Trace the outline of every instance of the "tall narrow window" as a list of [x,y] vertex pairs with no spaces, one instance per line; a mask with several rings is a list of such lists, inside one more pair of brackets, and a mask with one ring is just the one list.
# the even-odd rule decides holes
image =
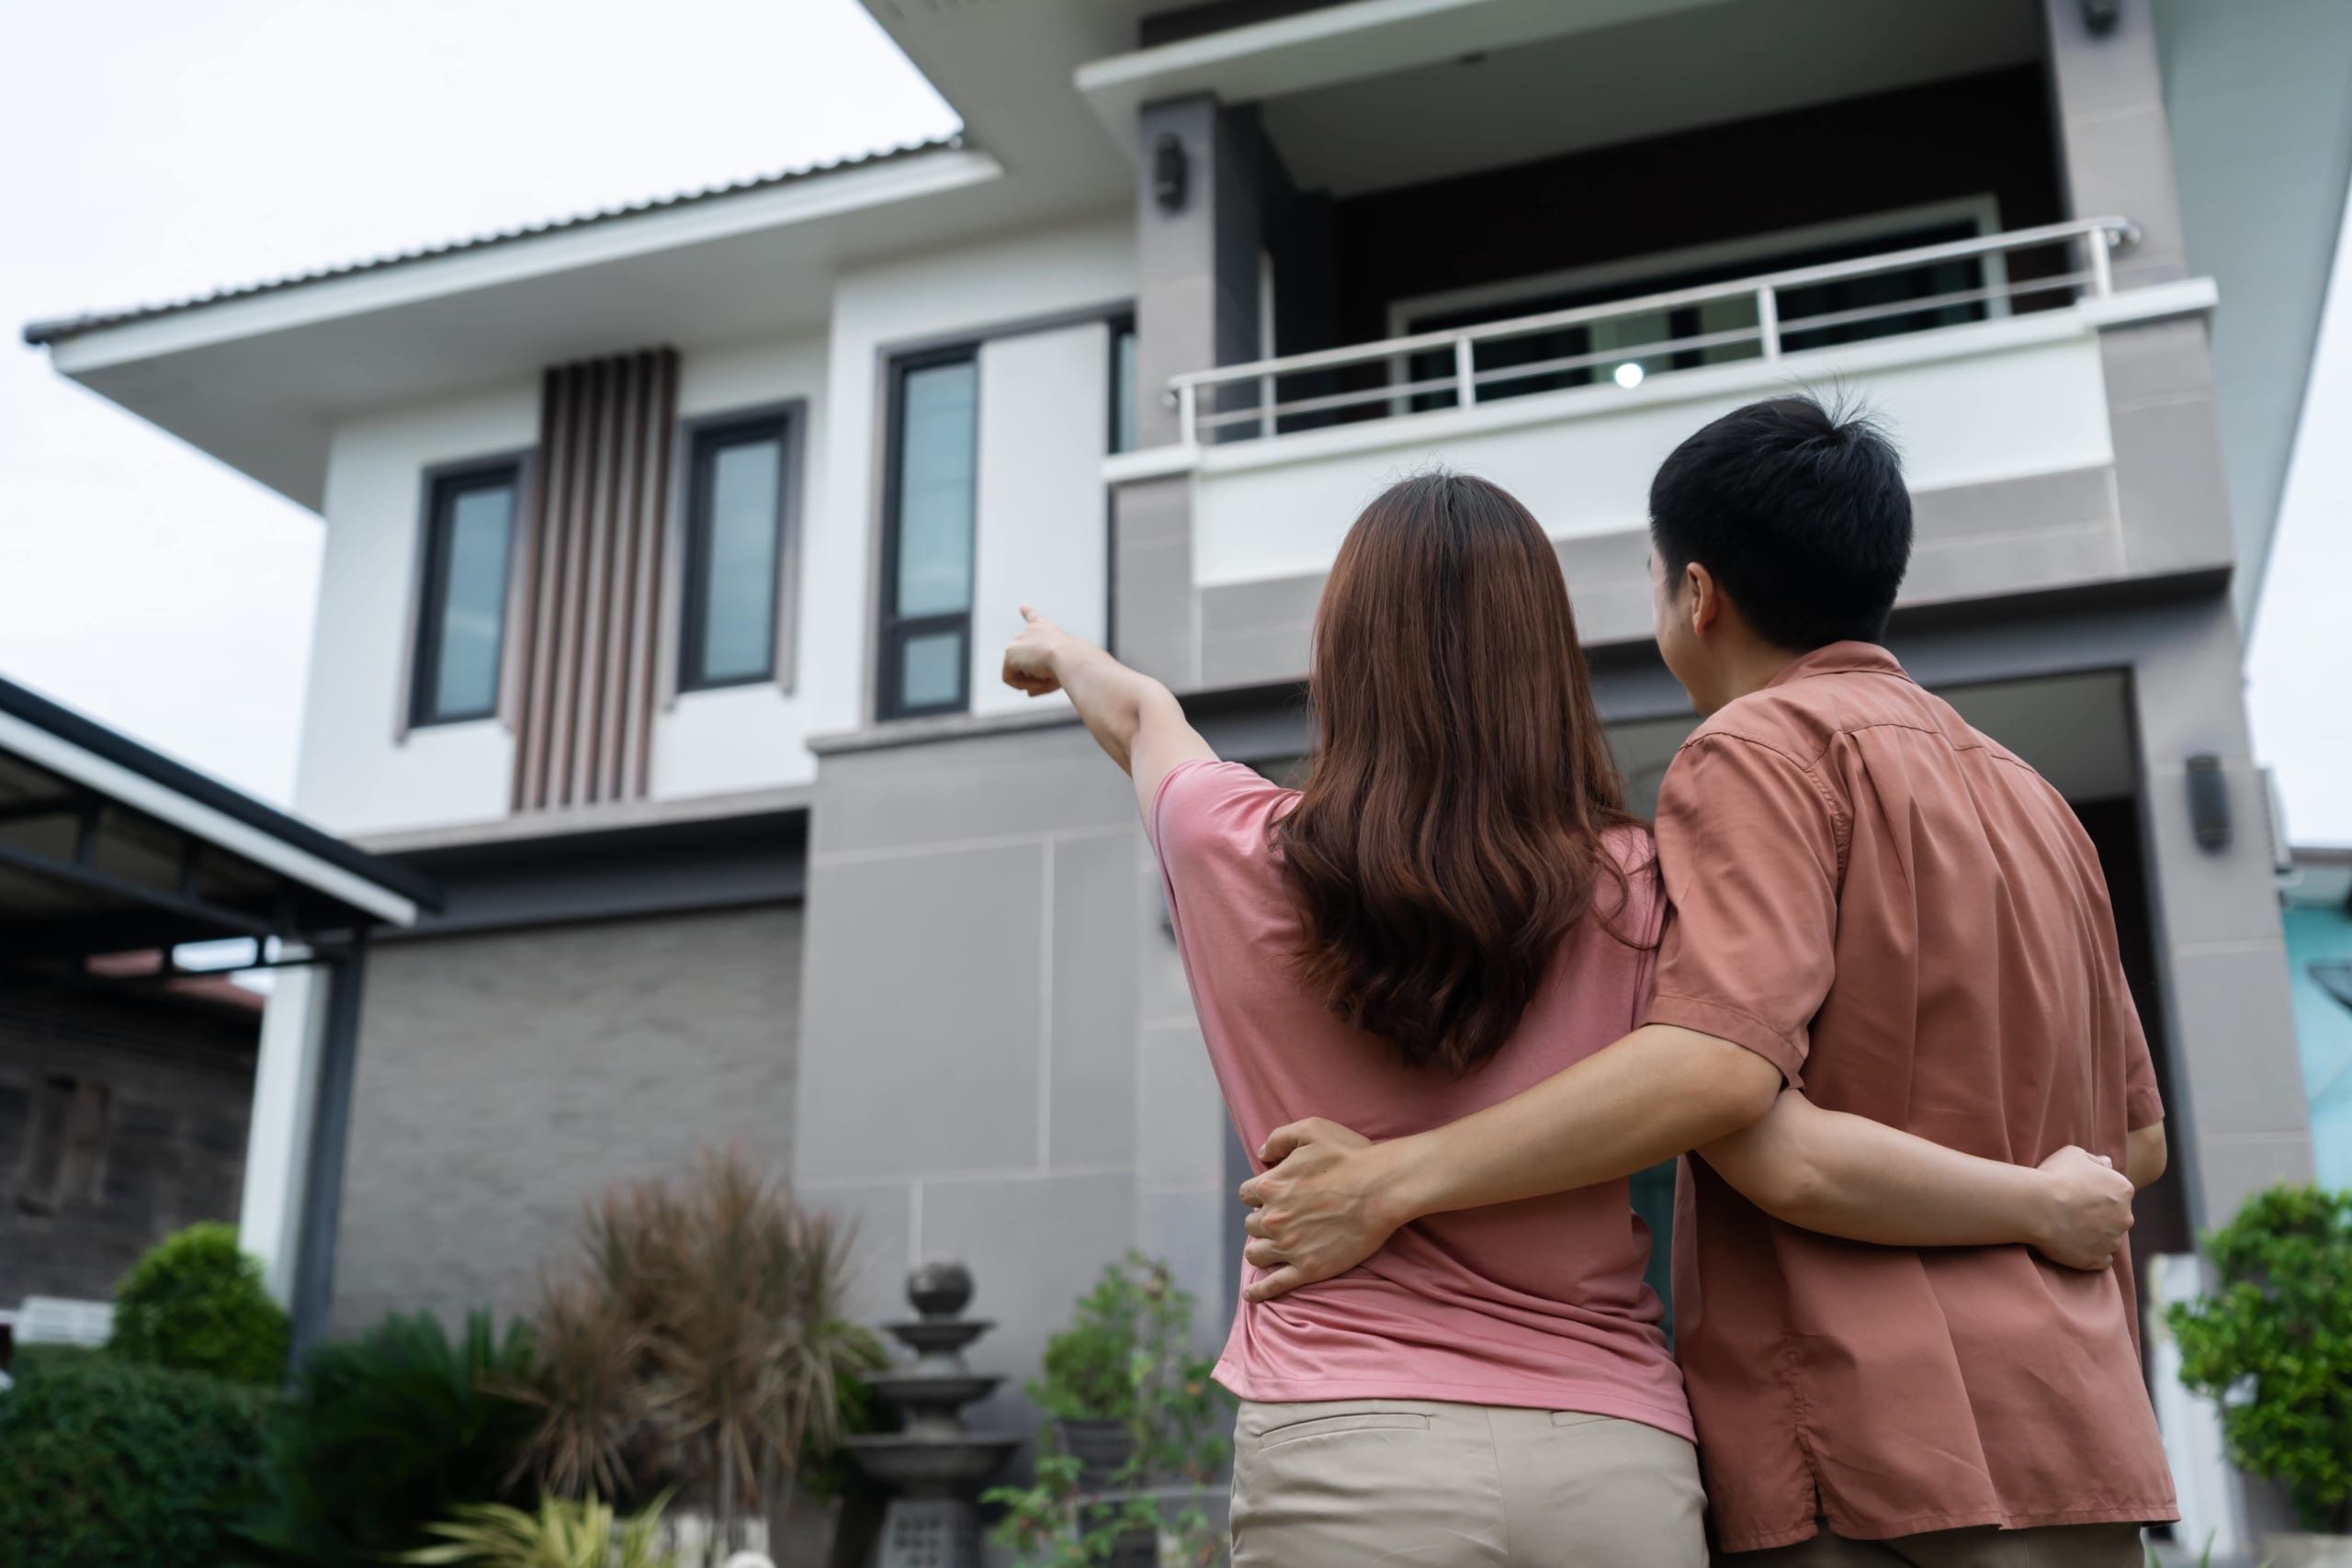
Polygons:
[[1138,368],[1136,331],[1133,321],[1118,321],[1112,326],[1111,397],[1112,412],[1111,450],[1115,454],[1136,450],[1138,443],[1137,427]]
[[694,434],[690,459],[683,629],[678,685],[692,690],[762,682],[776,675],[784,571],[788,558],[788,515],[793,486],[790,414],[778,413],[702,427]]
[[514,518],[520,485],[519,464],[509,462],[437,476],[430,485],[416,664],[413,683],[411,722],[419,726],[489,717],[496,711]]
[[887,718],[963,711],[968,703],[977,468],[978,363],[973,349],[903,360],[893,368],[880,659],[880,716]]

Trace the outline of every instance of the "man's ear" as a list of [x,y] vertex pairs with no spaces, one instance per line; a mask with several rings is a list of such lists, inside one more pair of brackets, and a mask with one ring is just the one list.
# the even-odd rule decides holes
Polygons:
[[1688,602],[1684,610],[1693,634],[1702,636],[1712,628],[1723,614],[1724,603],[1719,587],[1705,566],[1694,561],[1685,565],[1682,589]]

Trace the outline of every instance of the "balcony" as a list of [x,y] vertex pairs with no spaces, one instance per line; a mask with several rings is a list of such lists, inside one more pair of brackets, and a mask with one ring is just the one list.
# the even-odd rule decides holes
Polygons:
[[2128,220],[2099,218],[1942,243],[1177,376],[1166,387],[1181,432],[1177,444],[1111,459],[1114,484],[1177,477],[1190,482],[1193,584],[1201,594],[1201,669],[1211,681],[1286,677],[1301,671],[1313,592],[1357,511],[1389,479],[1438,462],[1492,478],[1520,496],[1559,543],[1589,640],[1631,639],[1648,630],[1643,561],[1649,478],[1675,444],[1712,418],[1758,398],[1797,388],[1860,402],[1899,443],[1918,508],[1920,539],[1906,602],[1971,598],[2123,575],[2100,333],[2120,323],[2197,314],[2212,303],[2211,285],[2199,280],[2119,291],[2110,261],[2135,238]]

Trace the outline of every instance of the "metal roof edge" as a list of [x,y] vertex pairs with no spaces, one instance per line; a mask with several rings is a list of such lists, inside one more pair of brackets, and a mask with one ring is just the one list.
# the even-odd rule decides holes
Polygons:
[[211,305],[280,292],[330,280],[516,243],[538,237],[763,191],[829,175],[937,152],[962,150],[970,145],[962,131],[706,187],[596,209],[578,214],[239,285],[224,287],[176,299],[29,321],[21,328],[22,342],[32,347],[51,346],[85,333],[199,310]]
[[5,679],[0,679],[0,712],[234,820],[426,909],[439,910],[443,894],[436,883],[402,865],[368,852],[199,771],[155,750],[74,710]]

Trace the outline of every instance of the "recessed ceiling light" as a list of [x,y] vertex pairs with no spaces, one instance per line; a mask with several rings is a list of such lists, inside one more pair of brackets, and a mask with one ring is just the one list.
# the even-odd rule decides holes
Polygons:
[[1613,378],[1619,387],[1630,389],[1641,384],[1645,378],[1645,371],[1639,363],[1628,361],[1618,366],[1613,374]]

